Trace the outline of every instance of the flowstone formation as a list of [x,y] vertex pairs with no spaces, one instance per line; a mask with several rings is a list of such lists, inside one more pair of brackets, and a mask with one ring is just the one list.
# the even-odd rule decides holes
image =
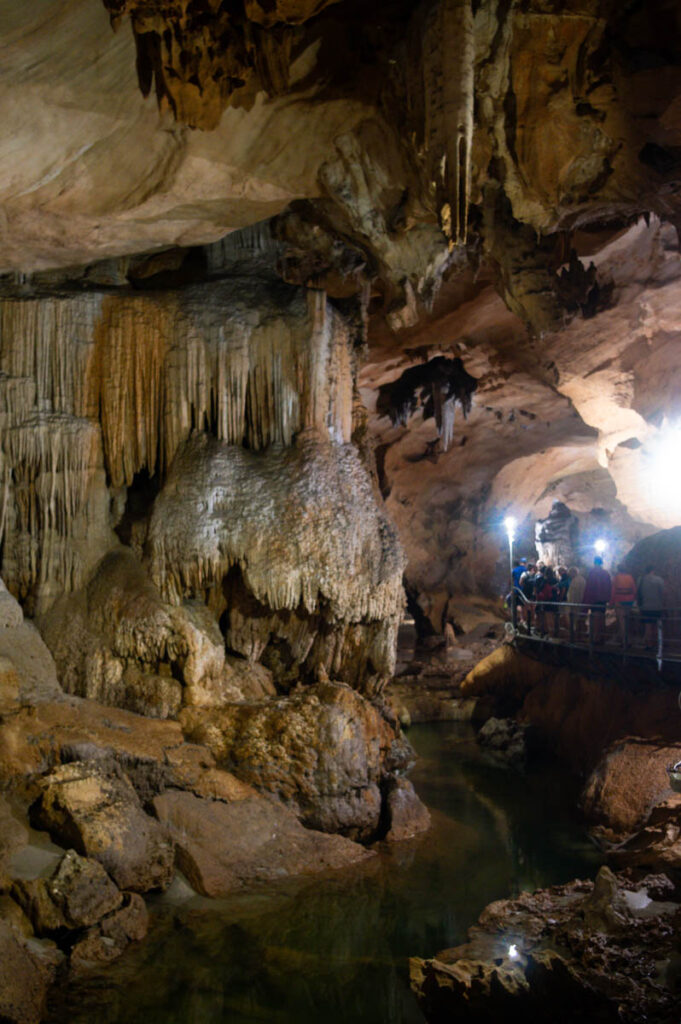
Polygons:
[[[354,325],[319,292],[244,278],[152,294],[89,292],[1,301],[0,387],[6,411],[2,465],[4,480],[4,538],[2,572],[7,585],[43,621],[69,690],[144,710],[145,671],[166,713],[177,713],[184,686],[211,689],[218,704],[226,665],[217,621],[221,619],[229,651],[254,663],[264,660],[284,686],[320,671],[368,690],[380,688],[392,671],[396,631],[402,608],[402,563],[395,531],[376,502],[369,465],[352,442],[359,414],[355,406],[356,340]],[[114,554],[120,538],[147,568],[147,583],[128,556]],[[116,688],[140,695],[119,700]]]
[[579,522],[564,502],[554,500],[548,517],[535,523],[535,540],[539,559],[548,565],[554,566],[563,565],[568,566],[575,562],[578,543]]

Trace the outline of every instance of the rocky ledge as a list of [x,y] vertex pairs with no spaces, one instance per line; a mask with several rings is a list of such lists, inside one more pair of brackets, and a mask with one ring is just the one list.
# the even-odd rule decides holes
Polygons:
[[665,875],[649,875],[637,882],[627,873],[615,874],[603,866],[594,882],[577,881],[490,904],[470,931],[467,944],[444,952],[429,960],[411,959],[411,983],[429,1023],[452,1022],[490,1024],[505,1017],[533,1024],[567,1024],[582,1019],[601,1024],[639,1024],[643,1021],[667,1024],[677,1020],[681,983],[678,948],[681,908],[673,883]]
[[[153,718],[62,693],[53,662],[38,634],[17,612],[0,634],[0,1021],[33,1024],[43,1018],[50,986],[112,961],[148,931],[145,895],[166,890],[179,869],[199,895],[219,897],[286,877],[348,867],[375,855],[362,841],[403,839],[429,828],[430,817],[402,773],[412,759],[411,748],[379,707],[346,685],[329,681],[292,691],[287,697],[261,699],[209,708],[187,708],[179,720]],[[17,610],[7,594],[6,606]]]

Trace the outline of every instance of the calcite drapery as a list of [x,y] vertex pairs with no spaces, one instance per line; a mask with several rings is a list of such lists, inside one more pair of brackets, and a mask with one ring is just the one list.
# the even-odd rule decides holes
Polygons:
[[[324,292],[291,287],[276,279],[247,277],[218,280],[165,292],[76,292],[0,300],[0,413],[4,418],[2,438],[3,524],[2,572],[9,588],[41,615],[68,689],[153,714],[175,714],[182,703],[219,704],[243,693],[242,682],[226,662],[218,628],[184,605],[176,611],[145,595],[139,627],[118,621],[119,609],[145,590],[131,567],[101,557],[119,546],[113,528],[130,520],[132,495],[143,506],[133,528],[119,529],[119,538],[131,542],[137,559],[142,555],[151,503],[161,487],[149,541],[150,569],[164,597],[174,605],[208,596],[214,614],[225,615],[228,647],[253,662],[264,656],[281,684],[291,685],[299,667],[306,679],[324,671],[370,689],[391,674],[402,601],[402,558],[394,531],[377,505],[371,477],[353,444],[357,324],[326,300]],[[200,672],[181,667],[196,647],[210,656]],[[218,246],[212,256],[215,272],[225,274],[226,249]],[[113,604],[100,601],[100,578],[119,595]],[[72,591],[75,597],[45,618],[57,595]]]
[[215,129],[233,93],[256,74],[261,84],[271,95],[283,91],[287,85],[292,40],[290,26],[302,23],[336,0],[279,0],[275,3],[247,0],[243,9],[214,0],[145,3],[138,0],[103,0],[115,28],[126,15],[130,17],[137,53],[137,71],[140,90],[146,97],[154,86],[159,105],[168,105],[178,121],[198,128]]
[[109,295],[96,292],[0,301],[0,423],[3,429],[2,458],[4,546],[2,572],[8,586],[23,598],[53,599],[58,593],[78,588],[113,541],[104,472],[115,489],[131,485],[139,471],[164,474],[178,447],[194,429],[206,430],[222,440],[257,450],[273,443],[289,445],[297,432],[310,426],[340,443],[351,440],[354,361],[351,333],[321,292],[306,292],[277,283],[258,285],[251,280],[226,285],[197,286],[178,293]]
[[[155,504],[149,535],[151,573],[161,592],[174,604],[188,596],[205,595],[217,614],[225,613],[227,646],[254,661],[266,656],[268,645],[286,645],[286,660],[305,674],[315,675],[321,665],[332,678],[343,678],[360,687],[364,678],[386,678],[393,671],[395,642],[403,604],[402,580],[403,564],[393,526],[375,502],[371,480],[354,447],[322,440],[314,429],[301,436],[295,446],[254,453],[196,434],[177,456],[165,487]],[[226,581],[231,569],[239,571],[236,583]]]

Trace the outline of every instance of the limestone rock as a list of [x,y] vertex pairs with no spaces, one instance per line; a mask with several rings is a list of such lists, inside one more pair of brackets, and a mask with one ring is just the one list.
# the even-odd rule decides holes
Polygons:
[[221,688],[225,669],[224,644],[216,622],[206,608],[197,604],[173,608],[164,603],[133,553],[121,548],[103,558],[85,589],[60,600],[41,621],[42,632],[55,657],[63,685],[68,692],[120,706],[153,717],[169,717],[177,714],[183,699],[183,683]]
[[611,1024],[621,1020],[665,1020],[678,1002],[673,983],[665,980],[659,966],[671,964],[680,909],[677,903],[655,901],[661,882],[655,877],[632,884],[630,876],[614,874],[604,867],[594,882],[574,882],[491,904],[481,915],[478,924],[469,930],[467,944],[441,953],[431,960],[411,960],[411,984],[428,1021],[493,1021],[502,1017],[541,1024],[549,1019],[569,1024],[577,1018]]
[[681,869],[681,796],[673,793],[672,796],[656,804],[644,827],[608,853],[610,861],[619,868],[630,867],[645,867],[650,870],[676,872]]
[[16,880],[13,886],[13,894],[31,920],[37,935],[53,934],[63,928],[72,930],[90,926],[119,907],[122,901],[122,894],[98,861],[79,856],[74,850],[69,850],[60,861],[50,879]]
[[141,892],[166,888],[172,879],[174,867],[173,845],[157,822],[144,813],[134,788],[121,770],[114,766],[108,771],[97,763],[76,762],[61,766],[40,780],[42,795],[32,810],[33,819],[39,827],[47,829],[54,839],[66,845],[71,845],[103,865],[120,888]]
[[481,746],[497,761],[502,764],[522,767],[526,759],[525,730],[520,724],[511,719],[500,719],[492,717],[486,721],[477,734],[477,739]]
[[117,958],[131,941],[139,941],[146,936],[148,925],[148,913],[143,898],[137,893],[127,893],[120,907],[99,921],[96,927],[89,928],[84,936],[73,946],[70,952],[69,964],[72,973],[79,974],[112,961]]
[[63,693],[58,680],[56,666],[53,658],[34,623],[23,619],[18,625],[0,631],[0,664],[4,670],[2,675],[4,680],[2,687],[6,695],[5,699],[10,699],[13,692],[20,701],[32,703],[36,701],[57,700],[61,698]]
[[54,977],[54,971],[49,969],[16,935],[11,928],[4,920],[0,920],[0,961],[2,965],[2,983],[0,987],[0,1019],[11,1024],[37,1024],[45,1017],[47,990]]
[[287,698],[260,704],[236,705],[215,712],[189,708],[182,711],[181,722],[188,739],[207,745],[219,762],[259,790],[275,794],[300,814],[306,825],[326,831],[339,831],[354,838],[371,836],[378,829],[381,806],[380,784],[384,773],[404,767],[410,756],[410,749],[373,705],[346,685],[322,683],[298,691]]
[[653,808],[671,793],[667,767],[681,759],[681,746],[668,746],[652,740],[631,738],[617,743],[605,752],[601,760],[588,779],[582,795],[582,804],[588,817],[603,830],[606,837],[612,839],[623,838],[639,829],[646,823]]
[[34,930],[30,919],[25,912],[9,893],[0,894],[0,920],[12,930],[19,939],[31,938],[34,934]]
[[0,892],[9,885],[9,871],[11,858],[28,843],[29,836],[28,827],[28,821],[21,821],[14,808],[4,795],[0,795]]
[[22,625],[24,619],[22,609],[16,600],[8,591],[2,580],[0,580],[0,630],[12,629]]
[[391,842],[408,839],[429,829],[431,824],[431,818],[428,810],[415,793],[412,783],[406,779],[395,776],[387,780],[384,790],[385,809],[388,822],[388,827],[385,837],[386,841]]
[[330,836],[304,828],[290,811],[273,801],[260,796],[247,797],[230,804],[219,801],[199,798],[189,793],[169,790],[154,800],[154,808],[159,818],[169,829],[177,845],[178,865],[196,890],[207,896],[222,896],[247,886],[297,874],[308,874],[357,863],[372,854],[341,836]]

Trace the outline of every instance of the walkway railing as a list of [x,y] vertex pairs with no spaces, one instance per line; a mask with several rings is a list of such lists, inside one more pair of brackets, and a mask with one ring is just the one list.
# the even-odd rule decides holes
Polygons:
[[532,642],[566,646],[594,653],[620,654],[625,658],[642,658],[656,661],[660,670],[664,662],[681,662],[681,609],[664,609],[660,616],[634,607],[624,608],[601,607],[563,602],[529,602],[523,594],[516,590],[510,597],[513,639]]

